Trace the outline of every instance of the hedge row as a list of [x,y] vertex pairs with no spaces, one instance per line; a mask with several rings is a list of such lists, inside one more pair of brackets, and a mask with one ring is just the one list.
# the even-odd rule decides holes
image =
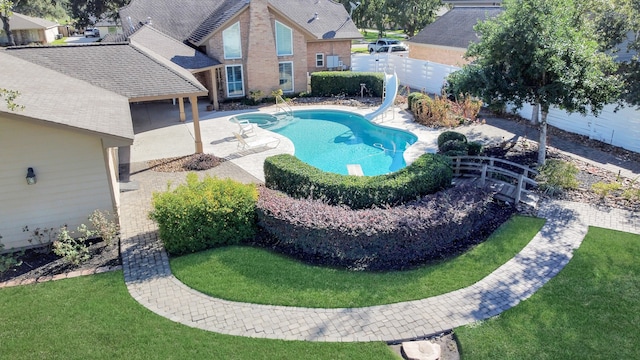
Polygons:
[[344,267],[355,270],[396,270],[410,268],[433,259],[442,258],[465,249],[470,245],[482,241],[512,215],[513,209],[492,203],[492,192],[472,187],[455,187],[397,207],[353,210],[343,206],[331,206],[321,201],[306,199],[294,199],[282,193],[263,187],[260,192],[257,208],[258,224],[271,236],[259,239],[266,246],[313,264]]
[[324,72],[315,72],[311,74],[311,87],[313,96],[334,96],[338,95],[357,96],[361,96],[361,88],[360,84],[365,84],[370,96],[381,97],[383,93],[384,76],[382,73],[368,72],[334,71],[326,71]]
[[153,194],[153,210],[149,213],[150,218],[158,223],[159,229],[159,235],[167,252],[172,255],[179,255],[194,252],[221,245],[236,244],[253,238],[256,232],[255,217],[255,206],[257,199],[257,190],[255,185],[246,185],[228,179],[222,180],[206,176],[201,182],[195,173],[188,173],[186,184],[179,186],[175,189]]
[[376,206],[392,206],[416,199],[428,194],[436,192],[450,186],[452,177],[452,170],[446,157],[433,154],[424,154],[410,165],[396,172],[386,175],[366,177],[343,175],[325,172],[303,162],[291,155],[283,154],[267,158],[264,164],[265,184],[268,188],[281,191],[294,198],[302,199],[306,198],[317,199],[332,205],[345,205],[353,209],[370,208]]

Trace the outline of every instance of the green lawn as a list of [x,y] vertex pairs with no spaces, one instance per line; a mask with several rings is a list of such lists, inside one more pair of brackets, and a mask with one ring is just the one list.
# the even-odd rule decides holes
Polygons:
[[116,272],[26,286],[0,289],[0,359],[128,359],[323,359],[398,359],[383,342],[367,343],[321,343],[254,339],[217,334],[191,328],[165,319],[147,310],[130,297],[124,284],[122,272]]
[[[379,37],[379,31],[372,29],[366,29],[359,32],[363,35],[365,42],[371,42],[376,41]],[[404,34],[402,30],[386,30],[384,37],[386,38],[395,39],[403,41],[406,40]]]
[[459,340],[463,358],[471,359],[640,359],[640,333],[638,329],[640,321],[640,236],[597,228],[590,228],[585,240],[565,269],[530,298],[496,318],[471,326],[462,327],[455,330]]
[[516,216],[502,226],[486,241],[454,259],[413,270],[379,273],[347,271],[306,265],[286,257],[263,250],[249,247],[225,247],[171,259],[171,271],[187,285],[204,293],[224,299],[247,302],[293,306],[334,308],[341,307],[359,307],[420,299],[441,294],[471,285],[484,277],[518,253],[534,236],[544,224],[544,219]]

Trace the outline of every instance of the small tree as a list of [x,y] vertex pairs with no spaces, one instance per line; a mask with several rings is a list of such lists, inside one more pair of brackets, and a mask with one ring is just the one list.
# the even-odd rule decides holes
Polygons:
[[611,57],[599,51],[599,47],[594,34],[573,0],[506,0],[504,4],[505,11],[497,17],[477,24],[474,28],[480,36],[480,41],[469,46],[466,56],[476,60],[448,78],[452,93],[470,93],[480,97],[487,103],[513,103],[516,108],[521,108],[526,103],[540,106],[541,113],[538,164],[544,164],[546,155],[547,117],[551,106],[556,106],[567,111],[585,114],[590,111],[597,114],[605,104],[614,102],[620,92],[620,80],[613,74],[615,65]]
[[10,19],[13,14],[12,9],[14,5],[13,1],[4,0],[0,0],[0,18],[3,24],[3,29],[7,37],[9,47],[10,46],[15,46],[15,42],[13,34],[10,25]]

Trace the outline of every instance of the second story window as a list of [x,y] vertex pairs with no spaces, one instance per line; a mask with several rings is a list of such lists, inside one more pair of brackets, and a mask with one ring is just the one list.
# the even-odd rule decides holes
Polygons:
[[280,56],[293,55],[293,33],[291,28],[275,20],[276,37],[276,41],[277,55]]
[[226,59],[237,59],[242,58],[241,42],[240,27],[240,23],[238,22],[225,29],[222,33],[223,37],[224,57]]

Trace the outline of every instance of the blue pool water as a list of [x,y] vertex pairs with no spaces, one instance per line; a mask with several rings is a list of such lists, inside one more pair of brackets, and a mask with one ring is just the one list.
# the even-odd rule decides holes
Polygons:
[[381,126],[372,123],[359,114],[336,110],[319,110],[297,110],[293,112],[294,117],[283,114],[274,115],[264,114],[244,114],[236,116],[238,120],[243,119],[255,123],[259,126],[289,138],[295,146],[295,156],[307,163],[325,171],[348,175],[347,164],[359,164],[364,174],[368,176],[380,175],[396,171],[406,166],[403,155],[407,147],[417,141],[417,137],[409,132]]

